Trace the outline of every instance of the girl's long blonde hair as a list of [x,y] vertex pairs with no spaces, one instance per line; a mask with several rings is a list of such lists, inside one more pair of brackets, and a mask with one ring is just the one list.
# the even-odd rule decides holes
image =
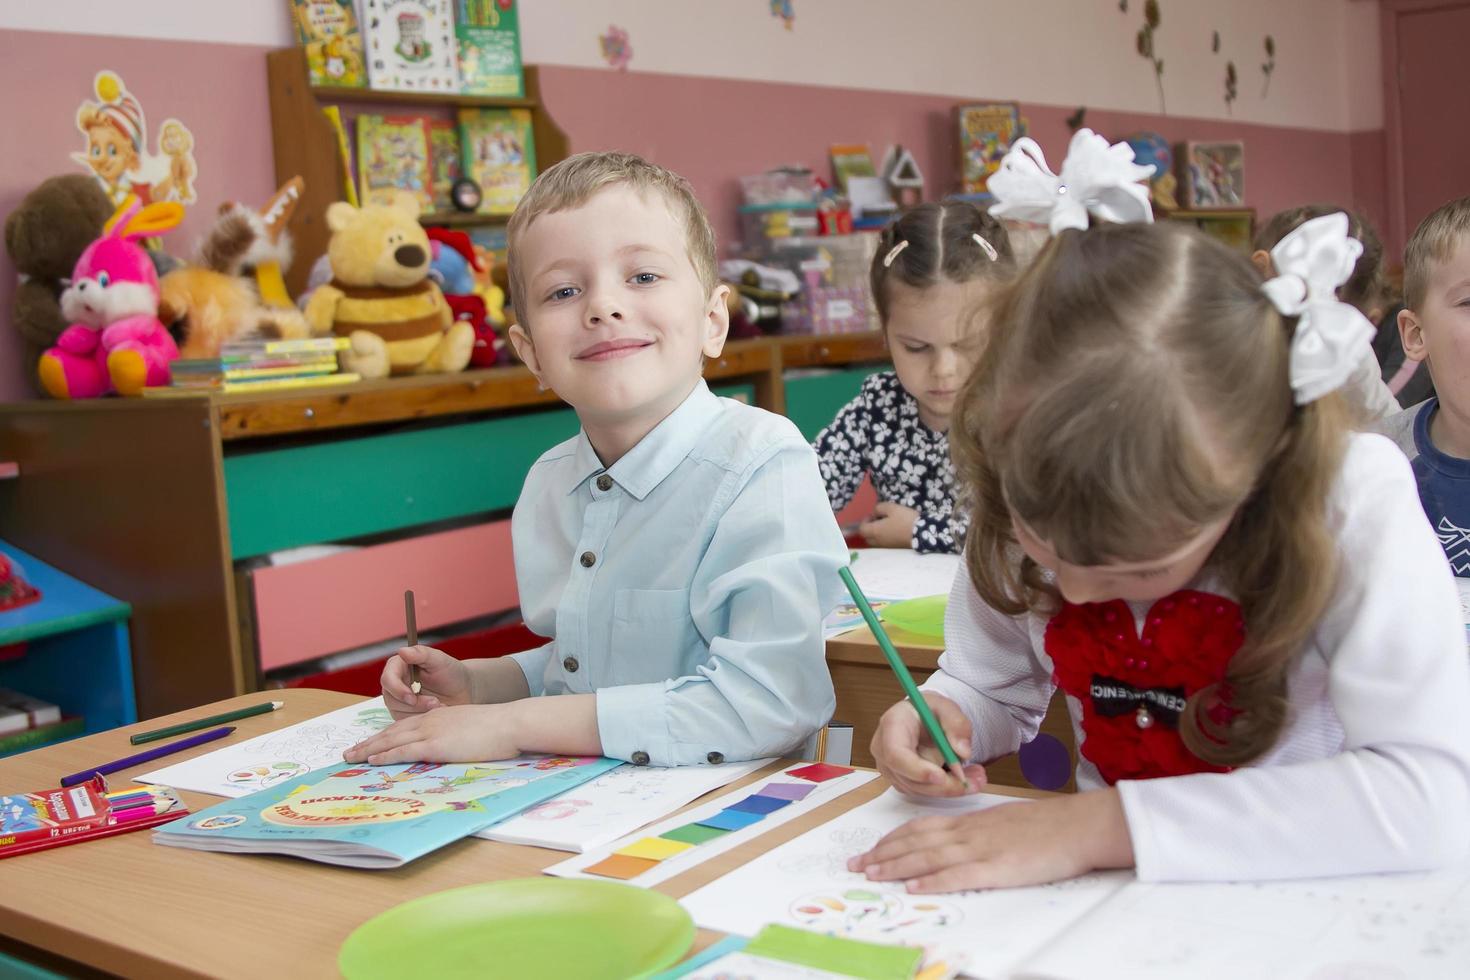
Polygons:
[[[976,501],[964,554],[981,599],[1007,614],[1055,611],[1061,596],[1036,563],[1022,555],[1013,533],[1013,514],[1049,542],[1063,560],[1083,566],[1154,560],[1233,511],[1235,516],[1206,566],[1218,574],[1243,607],[1246,641],[1228,665],[1225,681],[1193,694],[1179,726],[1186,746],[1204,762],[1239,766],[1271,748],[1286,721],[1286,680],[1293,659],[1316,625],[1334,588],[1336,548],[1327,523],[1326,502],[1346,445],[1341,407],[1336,394],[1296,407],[1288,380],[1289,341],[1296,322],[1276,313],[1248,259],[1198,232],[1173,224],[1128,224],[1064,232],[1045,246],[1030,269],[996,298],[990,341],[960,399],[950,438],[957,473]],[[1206,711],[1218,701],[1232,711]]]

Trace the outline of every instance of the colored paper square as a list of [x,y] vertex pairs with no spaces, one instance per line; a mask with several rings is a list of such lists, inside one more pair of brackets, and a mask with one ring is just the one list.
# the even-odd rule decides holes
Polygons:
[[697,845],[726,834],[726,830],[694,823],[675,828],[660,835],[662,838],[686,843],[690,845]]
[[647,837],[621,848],[616,853],[620,855],[662,861],[694,846],[686,842],[655,837]]
[[732,805],[726,809],[762,815],[768,814],[789,805],[792,801],[784,799],[779,799],[757,794],[748,797]]
[[819,783],[851,773],[854,769],[822,763],[815,763],[804,767],[788,771],[786,775]]
[[738,811],[732,808],[728,808],[713,816],[699,820],[701,826],[711,827],[727,831],[736,831],[758,822],[763,818],[764,814]]
[[800,801],[815,790],[816,786],[808,784],[780,783],[769,783],[760,789],[759,795],[772,798],[793,801]]
[[614,854],[605,859],[582,869],[585,873],[622,880],[632,879],[657,866],[659,861],[620,854]]

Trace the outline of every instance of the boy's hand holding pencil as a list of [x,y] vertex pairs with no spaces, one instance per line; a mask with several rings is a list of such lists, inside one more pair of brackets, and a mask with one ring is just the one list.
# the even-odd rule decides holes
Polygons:
[[[421,645],[401,647],[386,663],[380,679],[385,703],[393,717],[397,719],[429,711],[442,706],[472,703],[470,672],[464,663],[435,648]],[[421,691],[415,694],[411,687],[415,670]]]

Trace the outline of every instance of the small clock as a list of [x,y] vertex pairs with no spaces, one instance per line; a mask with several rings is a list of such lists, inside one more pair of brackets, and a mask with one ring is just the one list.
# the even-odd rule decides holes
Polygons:
[[482,191],[477,182],[468,178],[460,178],[453,183],[450,195],[453,206],[458,210],[464,212],[473,212],[477,210],[482,200]]

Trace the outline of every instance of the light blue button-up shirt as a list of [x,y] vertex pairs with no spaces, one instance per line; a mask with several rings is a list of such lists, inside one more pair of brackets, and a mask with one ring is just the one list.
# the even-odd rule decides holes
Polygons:
[[545,453],[529,472],[512,520],[515,562],[523,616],[529,628],[553,642],[515,656],[534,695],[597,692],[597,721],[605,755],[665,766],[786,754],[828,721],[836,703],[825,657],[822,620],[843,592],[837,572],[848,557],[810,447],[789,419],[712,394],[701,380],[682,404],[614,465],[604,469],[584,432]]

